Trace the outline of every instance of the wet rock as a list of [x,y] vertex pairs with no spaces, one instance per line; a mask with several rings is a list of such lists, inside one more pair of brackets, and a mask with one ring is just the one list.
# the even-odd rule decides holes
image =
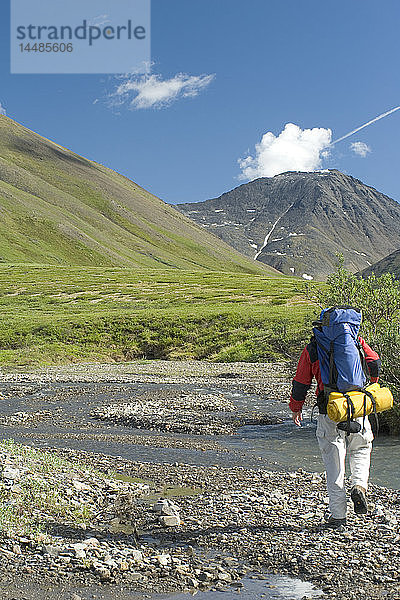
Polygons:
[[102,566],[97,570],[97,574],[100,576],[101,580],[106,581],[110,579],[111,577],[111,573],[109,569]]
[[213,578],[213,577],[212,573],[206,571],[202,571],[204,572],[200,572],[197,576],[197,579],[201,582],[208,582],[212,580]]

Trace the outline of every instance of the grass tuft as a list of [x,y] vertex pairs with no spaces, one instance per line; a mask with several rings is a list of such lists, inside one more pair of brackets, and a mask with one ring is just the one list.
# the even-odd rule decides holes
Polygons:
[[0,445],[0,454],[4,466],[10,464],[21,471],[21,477],[11,486],[0,479],[0,533],[8,537],[19,536],[29,537],[37,540],[40,535],[45,536],[46,525],[49,521],[62,519],[66,523],[78,523],[89,525],[93,515],[91,509],[85,504],[77,505],[65,494],[65,480],[74,476],[85,478],[89,476],[104,478],[105,476],[87,466],[77,462],[73,465],[69,462],[49,452],[39,450],[16,443],[12,440],[1,440]]

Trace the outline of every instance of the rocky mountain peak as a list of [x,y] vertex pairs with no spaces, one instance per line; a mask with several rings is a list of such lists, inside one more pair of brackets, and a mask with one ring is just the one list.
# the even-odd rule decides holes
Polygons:
[[400,247],[400,204],[359,180],[334,169],[311,172],[286,172],[270,178],[261,178],[242,185],[216,198],[201,202],[176,205],[178,210],[249,257],[267,264],[289,275],[294,274],[307,279],[315,278],[322,279],[335,268],[337,252],[343,254],[346,267],[354,272],[364,269]]

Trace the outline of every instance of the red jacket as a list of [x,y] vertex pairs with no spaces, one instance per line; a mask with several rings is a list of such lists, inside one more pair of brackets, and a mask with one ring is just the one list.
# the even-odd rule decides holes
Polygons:
[[[316,338],[312,338],[310,342],[304,349],[300,357],[296,373],[292,383],[292,391],[289,406],[293,412],[298,412],[302,410],[306,395],[311,385],[313,377],[315,377],[317,384],[316,396],[325,388],[321,379],[320,367],[317,352]],[[381,366],[381,362],[378,354],[371,349],[363,339],[359,337],[359,341],[362,345],[370,374],[371,382],[377,382],[379,375]]]

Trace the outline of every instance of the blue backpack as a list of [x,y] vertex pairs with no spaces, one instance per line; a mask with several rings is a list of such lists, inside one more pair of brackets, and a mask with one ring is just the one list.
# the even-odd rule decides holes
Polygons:
[[346,306],[338,306],[321,311],[319,326],[313,329],[317,345],[317,350],[321,373],[321,379],[328,394],[333,390],[344,392],[363,389],[367,381],[364,353],[358,339],[358,335],[362,318],[361,311],[355,308]]

